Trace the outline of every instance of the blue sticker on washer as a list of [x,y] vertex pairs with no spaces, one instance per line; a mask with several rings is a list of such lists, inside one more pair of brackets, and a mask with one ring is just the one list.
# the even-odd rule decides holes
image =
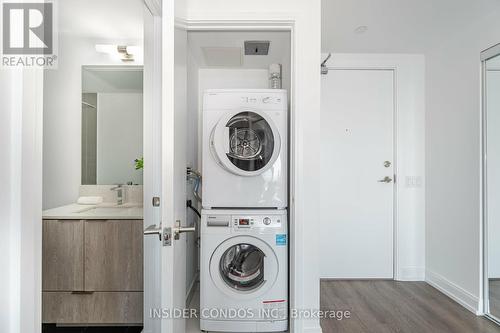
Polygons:
[[287,235],[285,234],[276,234],[276,245],[279,245],[284,246],[282,245],[287,245]]

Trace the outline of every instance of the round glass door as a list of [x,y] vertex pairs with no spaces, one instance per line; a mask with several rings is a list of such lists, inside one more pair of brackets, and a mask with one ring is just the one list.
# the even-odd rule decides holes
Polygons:
[[251,111],[245,111],[226,115],[218,124],[212,134],[213,138],[212,143],[216,154],[216,158],[230,171],[239,175],[245,175],[249,176],[259,174],[263,172],[272,165],[278,156],[280,147],[280,138],[275,126],[266,115]]
[[236,244],[226,250],[221,257],[220,261],[219,270],[222,278],[227,285],[234,289],[244,291],[250,291],[255,289],[262,285],[265,281],[264,276],[264,263],[265,255],[260,249],[253,245],[249,244]]
[[258,238],[251,236],[242,235],[230,238],[221,243],[213,252],[209,264],[209,269],[211,280],[220,291],[236,300],[254,299],[254,298],[264,294],[273,287],[278,277],[280,264],[275,253],[269,244]]
[[241,112],[231,118],[226,125],[229,129],[228,135],[229,143],[229,151],[227,155],[230,161],[238,168],[247,171],[256,171],[264,167],[270,160],[273,154],[274,146],[274,136],[271,128],[268,122],[261,116],[253,112]]

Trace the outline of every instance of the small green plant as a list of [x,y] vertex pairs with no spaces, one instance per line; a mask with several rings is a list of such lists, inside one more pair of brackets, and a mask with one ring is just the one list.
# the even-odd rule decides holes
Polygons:
[[144,161],[142,160],[145,158],[141,157],[140,159],[136,159],[134,160],[135,164],[135,168],[136,170],[140,170],[143,169],[143,165]]

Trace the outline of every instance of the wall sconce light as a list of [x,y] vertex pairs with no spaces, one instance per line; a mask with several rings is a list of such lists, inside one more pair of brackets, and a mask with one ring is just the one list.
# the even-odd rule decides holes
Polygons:
[[116,56],[124,62],[130,62],[135,60],[134,55],[138,54],[140,50],[138,46],[117,45],[103,44],[96,44],[95,47],[96,51],[100,53],[104,53],[109,54],[113,56]]

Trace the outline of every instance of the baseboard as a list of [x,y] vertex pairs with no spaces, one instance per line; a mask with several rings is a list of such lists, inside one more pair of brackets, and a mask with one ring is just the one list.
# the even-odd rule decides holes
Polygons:
[[197,272],[193,278],[187,290],[186,299],[186,306],[189,306],[190,303],[196,290],[196,286],[199,279],[199,272]]
[[412,266],[408,266],[406,267],[402,267],[399,269],[399,273],[396,277],[395,280],[400,281],[425,281],[425,269],[424,267]]
[[289,323],[289,331],[286,333],[322,333],[322,329],[320,325],[320,321],[318,320],[314,320],[295,317],[290,317],[290,321],[294,323]]
[[303,333],[322,333],[322,328],[320,327],[307,327],[302,330]]
[[429,284],[443,293],[461,305],[468,310],[472,312],[477,315],[479,314],[479,298],[467,291],[461,287],[455,284],[444,277],[434,272],[427,270],[426,275],[425,281]]

